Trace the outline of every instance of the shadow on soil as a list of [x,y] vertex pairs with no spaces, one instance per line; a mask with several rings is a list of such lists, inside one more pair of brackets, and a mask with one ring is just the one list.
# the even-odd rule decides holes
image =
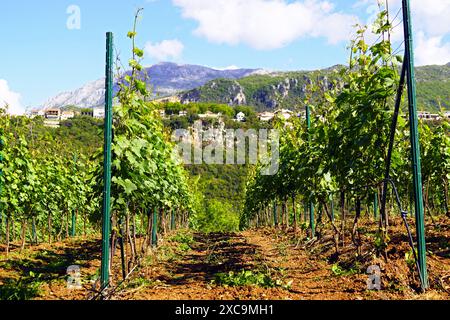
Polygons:
[[79,243],[74,243],[58,250],[50,249],[42,249],[30,258],[24,258],[6,259],[0,262],[0,268],[7,272],[10,271],[15,274],[19,275],[18,279],[0,275],[1,286],[0,287],[0,300],[30,300],[40,295],[40,287],[43,282],[49,283],[50,281],[65,279],[67,276],[67,268],[72,265],[78,265],[82,269],[91,265],[91,261],[100,259],[100,254],[101,250],[99,241],[90,241]]
[[174,278],[165,276],[162,276],[158,279],[170,285],[182,285],[187,283],[191,280],[200,281],[209,283],[215,276],[218,273],[233,271],[238,271],[249,268],[253,270],[254,266],[248,257],[256,253],[256,246],[249,244],[243,237],[233,233],[211,233],[209,234],[195,234],[194,239],[195,243],[191,246],[192,254],[186,255],[183,260],[169,266],[169,272],[178,276]]

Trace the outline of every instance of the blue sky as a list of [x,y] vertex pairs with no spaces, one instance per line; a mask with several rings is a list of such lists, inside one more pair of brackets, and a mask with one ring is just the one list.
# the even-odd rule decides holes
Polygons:
[[[350,38],[351,26],[355,21],[366,22],[371,14],[375,0],[167,0],[39,0],[2,0],[0,4],[0,37],[1,41],[0,60],[0,103],[7,101],[18,110],[43,103],[46,99],[63,91],[76,89],[87,82],[100,78],[104,75],[105,31],[114,31],[117,48],[124,62],[129,58],[130,42],[125,36],[132,26],[134,12],[140,7],[145,8],[138,28],[138,45],[146,50],[144,64],[148,65],[162,61],[172,61],[184,64],[198,64],[219,68],[232,66],[281,70],[300,70],[321,68],[346,62],[347,54],[346,47]],[[419,40],[424,46],[418,58],[422,63],[450,61],[449,30],[431,24],[436,24],[436,17],[428,12],[417,13]],[[430,0],[430,6],[436,5],[443,16],[450,8],[450,0]],[[73,11],[66,12],[72,4],[80,10],[80,29],[68,29],[67,22],[79,21]],[[399,0],[392,0],[393,11],[397,8]]]

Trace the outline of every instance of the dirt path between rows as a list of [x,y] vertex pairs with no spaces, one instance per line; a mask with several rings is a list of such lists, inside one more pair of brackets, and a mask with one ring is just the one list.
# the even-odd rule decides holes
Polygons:
[[[422,296],[412,290],[394,291],[390,290],[372,291],[367,290],[367,274],[336,275],[332,272],[330,263],[318,255],[310,254],[287,237],[273,229],[248,230],[238,234],[214,234],[208,235],[196,234],[190,252],[180,257],[148,266],[142,269],[133,282],[137,285],[133,288],[124,290],[116,299],[132,299],[171,300],[185,299],[200,300],[206,299],[247,300],[353,300],[376,299],[424,299],[443,298],[432,291]],[[217,273],[239,272],[244,269],[266,273],[282,285],[274,287],[248,286],[230,286],[216,285],[213,281]],[[154,279],[150,282],[135,281],[139,279]]]
[[[424,294],[419,294],[410,287],[397,281],[403,275],[408,274],[407,267],[402,265],[408,246],[403,239],[393,241],[391,255],[394,259],[385,263],[382,276],[382,291],[367,291],[368,275],[363,271],[348,273],[334,271],[335,261],[330,261],[331,243],[325,241],[309,247],[299,243],[292,235],[274,227],[238,233],[194,234],[185,231],[181,237],[176,233],[168,235],[160,243],[157,249],[147,257],[140,268],[136,270],[112,298],[117,300],[337,300],[394,299],[450,299],[448,284],[443,282],[450,280],[450,270],[448,254],[438,248],[448,247],[448,237],[438,238],[429,245],[430,250],[440,253],[429,256],[430,276],[436,288],[436,279],[440,279],[445,289],[433,289]],[[32,248],[29,254],[0,261],[0,294],[19,293],[18,298],[51,300],[58,299],[88,299],[100,264],[100,243],[98,239],[86,240],[80,239],[51,245],[42,245]],[[269,285],[262,284],[237,286],[217,282],[218,275],[240,274],[243,270],[268,280]],[[66,283],[66,267],[73,264],[81,265],[83,285],[83,290],[68,290]],[[32,283],[41,282],[39,290],[33,291]],[[347,249],[347,256],[355,255],[350,245]],[[116,257],[114,263],[119,265],[120,257]]]

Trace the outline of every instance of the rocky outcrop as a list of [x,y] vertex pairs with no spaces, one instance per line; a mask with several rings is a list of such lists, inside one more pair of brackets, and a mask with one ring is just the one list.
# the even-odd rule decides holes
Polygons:
[[237,82],[235,81],[231,87],[229,87],[228,92],[230,95],[229,105],[245,105],[247,104],[247,100],[244,91],[243,87]]
[[300,86],[300,81],[295,78],[286,78],[281,82],[276,85],[271,85],[256,91],[253,98],[257,103],[263,105],[269,109],[274,109],[278,107],[281,102],[286,99],[291,95],[294,90],[299,90],[304,93],[305,87]]
[[181,95],[180,96],[180,100],[182,104],[186,104],[190,103],[199,102],[201,97],[201,91],[198,89],[194,89],[192,90],[187,92]]

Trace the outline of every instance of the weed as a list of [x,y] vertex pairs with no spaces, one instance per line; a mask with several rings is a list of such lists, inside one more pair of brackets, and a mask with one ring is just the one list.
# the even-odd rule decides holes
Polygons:
[[189,246],[194,243],[193,235],[188,231],[182,230],[180,230],[173,236],[169,239],[172,241]]
[[174,251],[173,249],[167,246],[161,246],[158,251],[158,260],[170,262],[176,261],[179,257]]
[[184,243],[180,243],[177,248],[178,251],[187,252],[190,250],[191,250],[191,248],[188,244]]
[[[411,270],[414,270],[416,264],[413,251],[411,249],[405,253],[405,260],[408,266]],[[417,253],[417,248],[416,250],[416,255]]]
[[0,300],[29,300],[40,295],[41,293],[40,287],[42,283],[40,280],[41,275],[36,275],[34,272],[30,271],[28,277],[23,277],[18,280],[6,280],[0,288]]
[[378,232],[375,234],[374,245],[378,253],[379,252],[383,252],[387,247],[390,240],[389,236],[384,234],[384,233],[383,229],[381,232]]
[[260,272],[256,272],[248,270],[243,270],[237,273],[232,271],[225,273],[219,273],[215,275],[215,279],[211,283],[224,286],[251,286],[251,285],[265,288],[282,287],[286,289],[290,288],[292,284],[292,280],[285,285],[281,280],[274,280],[268,275]]
[[283,242],[282,242],[278,244],[277,245],[277,249],[279,253],[282,257],[286,257],[287,255],[287,244]]
[[332,273],[336,276],[346,276],[353,275],[359,273],[359,270],[357,266],[346,269],[342,267],[338,264],[334,264],[331,268]]
[[133,279],[128,283],[127,288],[131,288],[132,289],[142,287],[146,287],[151,286],[155,283],[153,281],[146,278],[140,277]]

